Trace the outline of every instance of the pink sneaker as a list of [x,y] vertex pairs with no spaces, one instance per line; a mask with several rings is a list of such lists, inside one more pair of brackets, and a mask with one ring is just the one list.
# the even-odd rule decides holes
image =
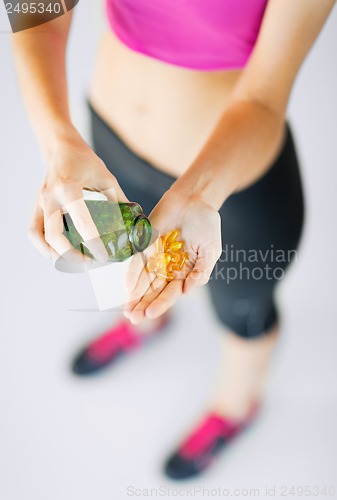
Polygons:
[[116,360],[148,343],[156,333],[161,332],[169,324],[169,319],[167,315],[163,315],[162,320],[158,326],[151,333],[141,334],[136,326],[132,325],[127,319],[123,319],[99,337],[95,339],[83,348],[74,359],[72,363],[72,371],[78,375],[85,376],[94,374],[113,364]]
[[257,403],[252,408],[247,417],[243,420],[239,422],[231,420],[216,413],[211,413],[206,416],[198,427],[185,439],[176,452],[171,455],[167,461],[164,468],[166,475],[173,479],[186,479],[198,475],[212,464],[219,452],[225,448],[231,440],[241,432],[253,421],[260,407]]

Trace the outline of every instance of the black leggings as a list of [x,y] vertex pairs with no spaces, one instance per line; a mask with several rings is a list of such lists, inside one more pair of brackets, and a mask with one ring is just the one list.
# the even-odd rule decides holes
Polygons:
[[[276,323],[278,315],[274,300],[275,287],[282,278],[289,263],[294,259],[302,230],[304,209],[302,188],[298,162],[291,131],[287,122],[287,136],[283,149],[274,163],[262,177],[249,187],[230,196],[220,208],[223,252],[214,269],[208,284],[214,308],[220,321],[238,335],[245,338],[254,338],[268,331]],[[148,215],[175,180],[175,177],[161,171],[134,153],[99,115],[90,105],[93,144],[95,151],[114,175],[129,199],[139,203]]]

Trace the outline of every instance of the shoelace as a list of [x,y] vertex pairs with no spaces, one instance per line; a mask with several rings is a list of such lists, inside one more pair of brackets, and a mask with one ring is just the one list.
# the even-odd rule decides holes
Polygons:
[[232,436],[239,431],[243,424],[231,422],[231,421],[215,414],[211,414],[202,423],[186,440],[180,448],[179,453],[186,458],[196,458],[211,448],[215,440],[220,437],[227,438]]
[[87,350],[87,354],[93,359],[99,361],[105,361],[115,353],[117,349],[122,348],[129,350],[141,344],[142,340],[141,336],[137,334],[133,327],[127,322],[123,321],[104,334],[94,341],[92,343]]

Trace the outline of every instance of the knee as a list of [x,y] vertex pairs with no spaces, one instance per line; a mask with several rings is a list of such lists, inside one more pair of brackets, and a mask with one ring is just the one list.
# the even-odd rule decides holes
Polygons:
[[223,297],[220,302],[218,297],[212,301],[218,318],[223,325],[231,330],[237,335],[245,339],[256,338],[269,332],[278,320],[278,313],[276,305],[272,297],[265,299],[255,296],[235,298],[228,297],[224,301]]

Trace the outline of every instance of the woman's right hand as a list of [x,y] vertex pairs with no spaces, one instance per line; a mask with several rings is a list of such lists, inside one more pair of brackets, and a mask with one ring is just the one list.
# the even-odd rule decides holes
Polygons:
[[29,237],[38,250],[45,256],[51,258],[55,261],[61,256],[73,262],[83,262],[90,259],[74,249],[68,240],[63,234],[63,213],[68,212],[72,219],[76,228],[94,257],[100,262],[107,262],[108,255],[96,227],[84,202],[82,189],[103,192],[110,201],[128,201],[116,179],[109,171],[103,162],[80,136],[77,132],[73,131],[64,139],[56,144],[47,161],[47,173],[35,205],[33,216],[29,229]]

